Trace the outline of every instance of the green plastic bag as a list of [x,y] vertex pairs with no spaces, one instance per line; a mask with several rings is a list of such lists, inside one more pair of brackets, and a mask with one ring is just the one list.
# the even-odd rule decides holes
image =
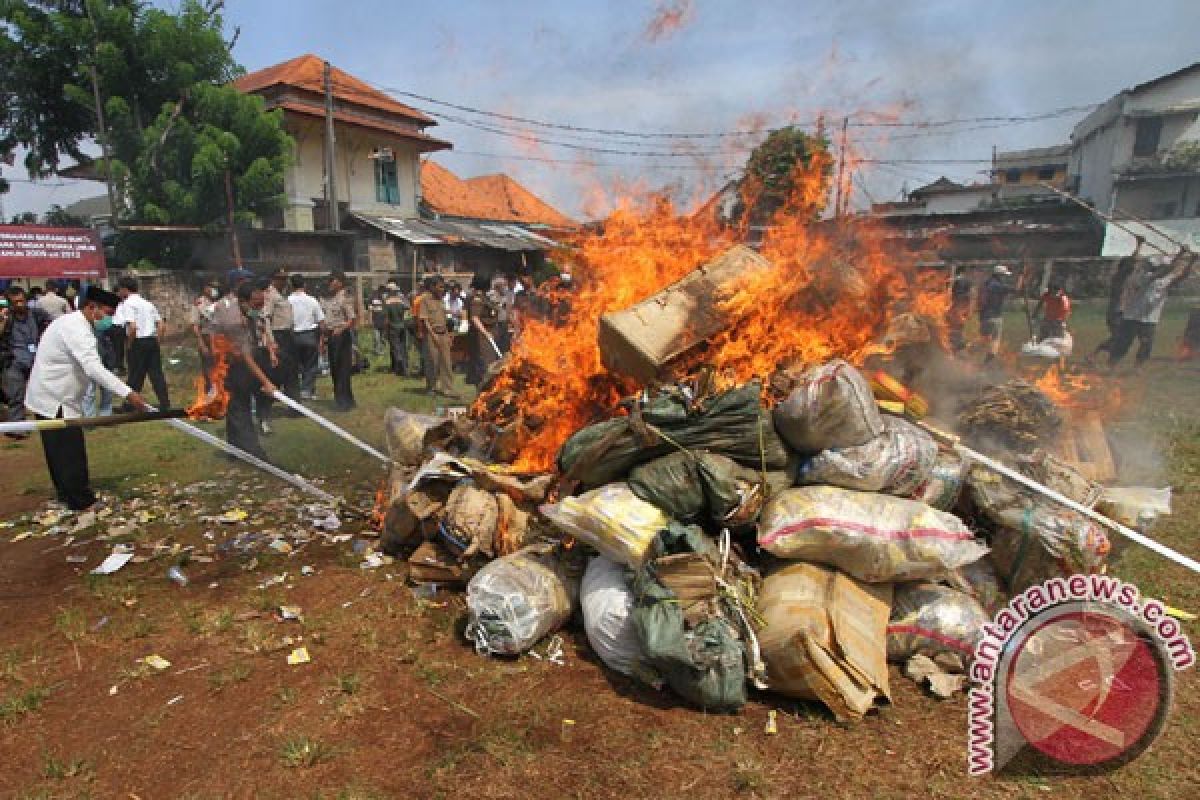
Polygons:
[[[747,670],[746,653],[732,626],[720,616],[709,616],[688,631],[680,606],[674,594],[654,577],[653,560],[635,575],[633,590],[637,600],[632,615],[633,625],[642,648],[643,658],[634,674],[650,682],[662,681],[684,699],[704,709],[714,711],[734,711],[744,705],[747,699],[746,678]],[[696,526],[686,527],[673,523],[669,528],[661,533],[653,548],[656,555],[685,552],[713,553],[713,546]]]
[[727,456],[740,464],[756,469],[782,470],[788,467],[789,453],[760,404],[760,386],[757,381],[712,396],[693,404],[677,389],[667,390],[635,408],[629,416],[611,419],[581,429],[565,442],[558,455],[558,469],[587,488],[623,479],[634,466],[680,450],[707,451]]

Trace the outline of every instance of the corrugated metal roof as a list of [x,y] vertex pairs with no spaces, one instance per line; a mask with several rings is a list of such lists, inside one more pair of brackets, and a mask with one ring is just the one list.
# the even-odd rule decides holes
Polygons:
[[352,212],[352,216],[372,227],[412,244],[443,244],[476,246],[515,252],[543,250],[558,246],[557,242],[516,225],[504,225],[484,224],[455,220],[437,220],[391,217]]

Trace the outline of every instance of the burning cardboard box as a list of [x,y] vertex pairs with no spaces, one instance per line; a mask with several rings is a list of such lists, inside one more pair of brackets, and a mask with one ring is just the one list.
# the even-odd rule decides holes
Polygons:
[[770,262],[749,247],[737,245],[678,281],[630,308],[600,316],[598,340],[602,362],[609,371],[649,385],[661,376],[663,368],[728,326],[729,320],[718,310],[723,291],[748,272],[770,268]]

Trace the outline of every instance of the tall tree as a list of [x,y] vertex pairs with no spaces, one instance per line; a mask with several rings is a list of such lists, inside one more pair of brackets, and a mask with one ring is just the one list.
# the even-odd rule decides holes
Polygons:
[[[231,175],[234,208],[242,218],[264,211],[273,205],[265,189],[282,192],[282,170],[292,146],[278,115],[266,115],[254,125],[244,118],[251,104],[226,84],[242,72],[223,33],[222,0],[183,0],[176,13],[153,7],[143,0],[0,0],[0,154],[20,145],[29,149],[24,162],[33,178],[54,173],[64,157],[85,162],[84,143],[98,138],[112,157],[97,165],[117,185],[117,214],[179,224],[218,224],[226,208],[214,209],[208,185],[217,146]],[[155,185],[147,170],[174,167],[175,171],[159,176],[170,190]],[[192,179],[199,179],[196,197],[186,197]],[[184,164],[184,155],[200,160]]]
[[829,153],[830,143],[821,130],[812,135],[793,126],[773,130],[752,152],[748,159],[740,188],[742,201],[734,210],[735,216],[754,225],[766,224],[774,214],[787,204],[793,212],[817,219],[826,206],[832,171],[832,160]]

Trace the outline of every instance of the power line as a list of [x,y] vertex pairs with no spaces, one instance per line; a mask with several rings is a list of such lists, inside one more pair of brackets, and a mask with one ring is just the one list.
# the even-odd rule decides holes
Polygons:
[[[720,131],[716,132],[634,131],[616,128],[596,128],[541,120],[482,109],[390,87],[376,86],[380,91],[464,112],[520,124],[557,130],[597,134],[618,137],[641,138],[704,139],[761,135],[771,129]],[[1024,115],[997,115],[955,118],[944,120],[922,120],[910,121],[869,119],[856,122],[854,114],[848,115],[851,127],[866,128],[941,128],[967,124],[993,123],[997,125],[1047,120],[1071,114],[1094,110],[1098,104],[1089,104],[1063,107]],[[804,127],[816,125],[824,117],[819,117],[805,122],[796,121],[788,124]],[[434,114],[425,108],[425,113]],[[878,116],[868,114],[860,116]]]
[[587,160],[578,160],[477,151],[454,149],[454,154],[495,158],[500,159],[594,167],[604,167],[624,169],[636,168],[641,169],[665,169],[699,171],[711,171],[715,172],[721,169],[734,169],[734,165],[682,164],[650,164],[603,162]]

